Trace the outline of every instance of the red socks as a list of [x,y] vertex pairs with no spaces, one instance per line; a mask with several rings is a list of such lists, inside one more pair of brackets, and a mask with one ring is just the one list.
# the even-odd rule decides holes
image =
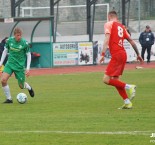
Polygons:
[[109,85],[111,85],[119,88],[123,88],[124,89],[126,84],[116,79],[110,79],[109,81]]
[[114,86],[116,88],[120,95],[123,99],[124,100],[128,98],[125,88],[126,83],[125,85],[125,83],[120,81],[116,79],[110,79],[109,81],[109,85]]
[[120,95],[123,99],[124,100],[128,98],[127,94],[125,89],[120,88],[116,87],[116,88]]

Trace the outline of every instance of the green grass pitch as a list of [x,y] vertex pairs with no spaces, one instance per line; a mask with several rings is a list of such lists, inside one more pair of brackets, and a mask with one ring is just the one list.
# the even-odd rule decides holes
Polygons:
[[[123,105],[123,102],[121,98],[113,87],[107,86],[102,83],[102,79],[103,73],[82,73],[58,75],[54,75],[34,76],[27,79],[28,82],[33,86],[36,95],[35,98],[31,98],[26,90],[21,90],[18,88],[16,80],[12,77],[10,78],[9,83],[14,102],[13,104],[0,104],[0,145],[138,145],[149,145],[155,143],[155,138],[150,137],[152,133],[155,133],[155,69],[141,69],[135,70],[125,71],[122,80],[128,83],[133,83],[137,85],[137,92],[136,97],[133,101],[133,109],[129,110],[118,110],[117,108]],[[22,91],[28,95],[28,102],[25,104],[19,104],[16,100],[16,94]],[[0,98],[0,102],[6,100],[1,89]]]

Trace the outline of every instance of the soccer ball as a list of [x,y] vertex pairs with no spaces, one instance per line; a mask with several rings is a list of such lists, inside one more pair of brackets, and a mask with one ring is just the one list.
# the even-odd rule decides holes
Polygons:
[[17,101],[21,104],[23,104],[27,102],[27,95],[24,93],[19,93],[17,96]]

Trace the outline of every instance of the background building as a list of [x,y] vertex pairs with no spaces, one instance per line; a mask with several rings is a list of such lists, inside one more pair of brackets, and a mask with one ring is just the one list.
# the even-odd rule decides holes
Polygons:
[[[60,0],[59,4],[58,15],[57,14],[57,10],[55,7],[55,19],[57,15],[57,34],[60,35],[82,35],[87,34],[86,17],[87,19],[86,11],[86,7],[62,7],[65,6],[86,5],[86,0]],[[126,5],[126,22],[129,29],[132,33],[143,31],[145,27],[145,25],[150,25],[153,31],[155,31],[154,25],[155,9],[155,0],[128,0],[128,2]],[[18,17],[28,17],[45,16],[49,16],[50,14],[50,1],[48,0],[43,0],[45,1],[39,0],[25,0],[21,3],[19,12],[17,7],[16,9],[16,13]],[[103,32],[103,26],[107,19],[107,6],[96,6],[95,10],[94,27],[94,34],[102,34]],[[122,19],[122,0],[98,0],[96,4],[109,4],[109,10],[114,10],[118,12],[119,18],[121,21]],[[0,17],[3,18],[7,17],[11,17],[11,5],[10,0],[0,0]],[[139,9],[140,6],[140,11]]]

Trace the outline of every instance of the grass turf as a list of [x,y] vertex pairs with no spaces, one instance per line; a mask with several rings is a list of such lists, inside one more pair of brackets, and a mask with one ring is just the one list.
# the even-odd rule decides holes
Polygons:
[[[155,90],[154,88],[155,84],[155,69],[142,69],[140,70],[125,71],[122,80],[128,83],[133,83],[137,85],[137,93],[136,97],[133,101],[134,108],[130,110],[118,110],[117,108],[121,106],[123,102],[121,98],[113,87],[107,86],[102,83],[102,73],[83,73],[59,75],[50,75],[29,77],[27,81],[33,86],[36,95],[35,98],[31,98],[26,90],[21,90],[18,88],[16,80],[12,77],[10,78],[9,83],[14,101],[14,104],[0,104],[0,145],[76,145],[133,145],[137,144],[146,145],[150,144],[154,142],[154,138],[150,138],[151,134],[155,132],[155,112],[154,114],[155,106],[155,96],[154,98]],[[16,94],[22,91],[28,95],[28,102],[25,104],[19,104],[16,100]],[[0,100],[2,103],[5,99],[2,91]]]

